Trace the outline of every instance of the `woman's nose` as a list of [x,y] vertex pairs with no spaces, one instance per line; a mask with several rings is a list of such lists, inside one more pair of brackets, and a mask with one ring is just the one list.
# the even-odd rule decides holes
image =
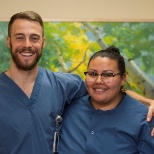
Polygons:
[[102,74],[98,74],[98,75],[95,81],[96,83],[100,83],[103,82],[103,79],[101,75]]

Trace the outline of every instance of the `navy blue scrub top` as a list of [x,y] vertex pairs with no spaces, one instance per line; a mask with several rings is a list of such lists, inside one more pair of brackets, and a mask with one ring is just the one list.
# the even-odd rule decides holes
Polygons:
[[73,99],[85,95],[86,91],[85,85],[79,76],[73,74],[61,73],[56,73],[46,70],[40,67],[38,73],[30,99],[27,96],[16,84],[14,81],[12,81],[4,72],[0,76],[0,153],[5,154],[52,154],[52,149],[53,139],[56,126],[55,119],[57,115],[61,115],[65,104],[69,104]]

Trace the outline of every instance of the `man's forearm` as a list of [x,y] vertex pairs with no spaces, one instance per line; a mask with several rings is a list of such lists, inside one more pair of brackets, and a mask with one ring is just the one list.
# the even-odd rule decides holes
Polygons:
[[152,105],[150,104],[153,103],[154,100],[147,98],[135,92],[130,90],[126,90],[125,92],[130,96],[144,104],[148,106]]

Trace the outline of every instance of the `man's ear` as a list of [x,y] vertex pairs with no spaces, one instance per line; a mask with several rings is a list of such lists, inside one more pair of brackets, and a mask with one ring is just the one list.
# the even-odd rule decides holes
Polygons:
[[43,39],[43,49],[45,46],[45,36]]
[[8,35],[6,42],[7,47],[10,48],[10,44],[12,43],[10,43],[11,41],[9,36]]

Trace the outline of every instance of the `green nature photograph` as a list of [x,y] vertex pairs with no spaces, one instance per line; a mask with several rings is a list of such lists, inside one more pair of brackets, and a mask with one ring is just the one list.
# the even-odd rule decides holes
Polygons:
[[[39,63],[40,66],[53,71],[66,72],[71,73],[75,73],[79,75],[84,79],[84,75],[83,72],[87,70],[86,66],[90,56],[95,52],[106,48],[111,45],[113,45],[119,48],[121,53],[125,58],[127,73],[128,74],[127,79],[126,88],[130,89],[137,92],[150,98],[154,98],[154,34],[154,22],[44,22],[46,42],[45,49],[44,47],[42,57]],[[7,30],[8,22],[0,22],[0,71],[2,72],[8,69],[10,61],[10,52],[6,45]]]

